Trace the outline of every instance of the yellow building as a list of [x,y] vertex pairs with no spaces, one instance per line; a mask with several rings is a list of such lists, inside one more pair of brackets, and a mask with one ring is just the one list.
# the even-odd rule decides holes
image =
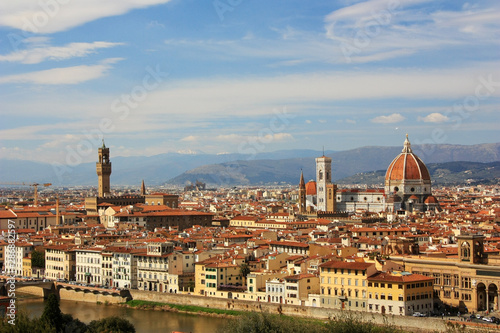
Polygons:
[[32,266],[31,255],[27,255],[29,256],[23,258],[22,260],[23,270],[23,277],[26,277],[31,278],[32,276]]
[[229,259],[223,260],[216,258],[211,258],[201,262],[196,263],[195,268],[195,294],[207,296],[228,298],[232,298],[232,293],[241,291],[247,287],[242,285],[243,281],[243,277],[240,276],[240,266],[244,261],[244,259]]
[[374,263],[336,261],[329,261],[319,266],[320,270],[320,306],[324,307],[340,309],[348,309],[352,310],[365,311],[367,304],[367,277],[376,273],[376,269]]
[[384,314],[401,315],[413,315],[416,311],[430,316],[433,311],[433,278],[417,274],[413,274],[405,272],[399,273],[394,273],[378,272],[368,277],[368,304],[367,311]]

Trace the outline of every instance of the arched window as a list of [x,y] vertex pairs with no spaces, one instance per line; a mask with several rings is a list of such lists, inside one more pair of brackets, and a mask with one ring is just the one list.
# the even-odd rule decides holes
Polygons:
[[461,256],[463,260],[470,260],[471,251],[469,243],[465,242],[463,242],[461,246]]

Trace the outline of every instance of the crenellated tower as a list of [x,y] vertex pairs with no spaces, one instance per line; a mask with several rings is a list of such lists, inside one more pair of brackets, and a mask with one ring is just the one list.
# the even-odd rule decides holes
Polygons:
[[111,163],[109,157],[109,148],[105,147],[104,139],[102,146],[98,150],[98,161],[96,164],[96,170],[98,177],[98,197],[109,196],[110,192],[110,183],[111,167]]

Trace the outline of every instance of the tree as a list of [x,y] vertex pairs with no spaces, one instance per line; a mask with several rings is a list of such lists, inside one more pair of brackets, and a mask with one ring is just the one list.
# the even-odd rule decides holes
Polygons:
[[35,318],[31,319],[25,311],[21,310],[16,313],[15,326],[5,320],[0,320],[0,333],[27,333],[25,332],[34,333],[57,333],[54,327],[49,324],[50,323],[42,322],[39,318]]
[[45,267],[45,256],[44,252],[35,250],[31,252],[32,267],[43,268]]
[[135,326],[126,319],[114,316],[113,317],[109,317],[99,320],[95,320],[91,322],[88,326],[89,332],[94,333],[119,333],[117,332],[124,333],[136,333]]
[[251,271],[250,272],[250,268],[247,263],[242,263],[240,266],[240,276],[244,279],[245,283],[243,284],[246,284],[246,280],[247,276]]
[[55,294],[50,294],[45,305],[44,310],[40,319],[43,322],[47,323],[55,328],[57,332],[62,332],[63,322],[63,315],[60,309],[58,300]]

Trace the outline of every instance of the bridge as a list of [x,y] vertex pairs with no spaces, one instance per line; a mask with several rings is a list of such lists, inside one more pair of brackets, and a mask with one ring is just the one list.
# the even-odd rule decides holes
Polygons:
[[[39,281],[27,281],[17,280],[15,286],[15,292],[24,293],[46,298],[51,294],[55,294],[58,298],[78,301],[110,303],[121,303],[132,299],[129,290],[110,289],[97,287],[83,286],[76,284],[52,281],[47,282]],[[0,282],[0,295],[6,296],[9,287],[4,280]]]
[[92,287],[75,284],[60,282],[53,282],[54,287],[58,290],[59,294],[61,289],[70,290],[77,292],[90,293],[97,295],[110,296],[126,298],[127,300],[131,299],[130,291],[126,289],[118,290],[120,289],[110,288]]

